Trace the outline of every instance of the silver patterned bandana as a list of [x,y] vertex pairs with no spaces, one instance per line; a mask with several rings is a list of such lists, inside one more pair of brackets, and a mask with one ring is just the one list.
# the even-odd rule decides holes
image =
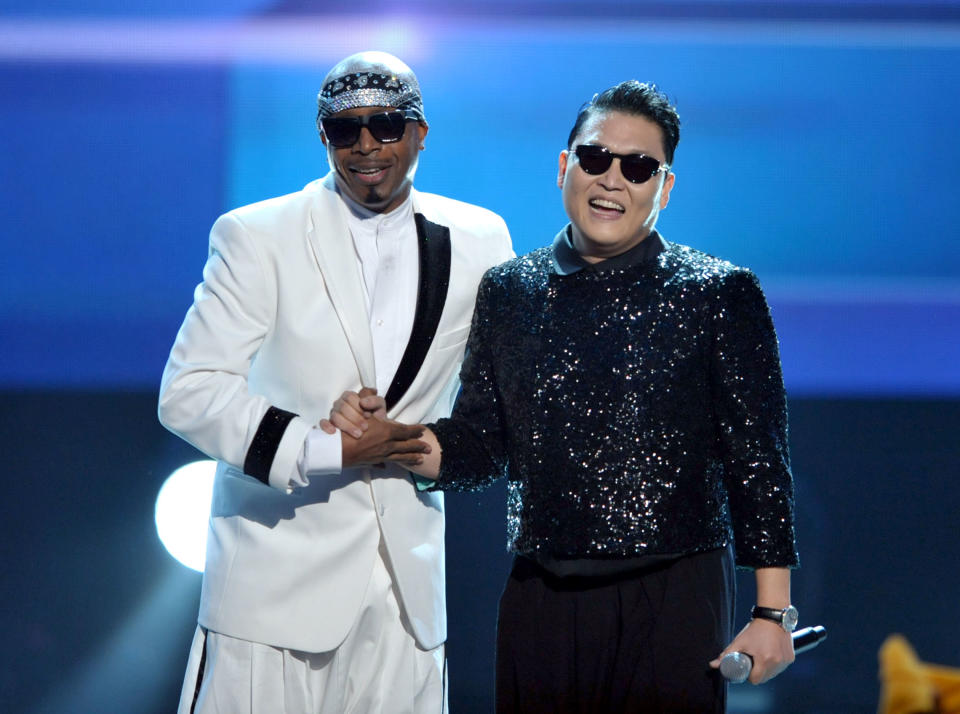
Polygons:
[[410,68],[397,58],[383,52],[364,52],[349,57],[341,62],[328,74],[318,95],[318,121],[346,109],[373,106],[394,107],[402,111],[407,119],[426,122],[418,81]]

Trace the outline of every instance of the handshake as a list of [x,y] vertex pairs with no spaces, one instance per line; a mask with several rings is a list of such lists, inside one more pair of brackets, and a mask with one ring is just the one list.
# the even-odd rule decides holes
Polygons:
[[329,419],[320,420],[319,427],[329,434],[341,431],[342,467],[371,466],[382,466],[387,463],[396,463],[427,478],[436,478],[439,468],[439,444],[431,431],[423,425],[406,425],[386,418],[386,402],[374,389],[365,387],[358,392],[346,391],[334,402]]

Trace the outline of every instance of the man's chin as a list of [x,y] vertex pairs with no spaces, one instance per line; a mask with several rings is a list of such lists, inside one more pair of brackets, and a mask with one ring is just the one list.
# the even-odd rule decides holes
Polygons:
[[387,203],[387,199],[378,186],[366,186],[364,189],[364,197],[362,201],[363,205],[372,209],[381,207]]
[[347,193],[353,201],[371,210],[378,210],[388,203],[386,194],[379,185],[372,186],[351,184]]
[[409,190],[406,182],[399,186],[392,186],[392,182],[381,182],[374,184],[366,184],[353,180],[348,179],[342,175],[338,175],[339,185],[342,192],[355,202],[374,212],[383,212],[392,205],[398,205]]

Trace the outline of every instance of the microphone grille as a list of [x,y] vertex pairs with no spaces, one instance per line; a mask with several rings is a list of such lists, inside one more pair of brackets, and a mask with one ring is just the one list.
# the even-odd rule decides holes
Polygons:
[[752,667],[752,662],[749,656],[739,652],[732,652],[723,657],[720,664],[720,672],[727,680],[733,683],[742,683],[748,678]]

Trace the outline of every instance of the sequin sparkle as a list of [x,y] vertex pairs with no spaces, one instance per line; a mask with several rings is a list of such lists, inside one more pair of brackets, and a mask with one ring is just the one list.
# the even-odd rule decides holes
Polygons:
[[450,490],[477,490],[506,474],[508,480],[508,548],[520,554],[553,558],[631,558],[660,554],[688,554],[734,543],[737,563],[741,567],[794,566],[793,487],[788,455],[786,406],[776,337],[765,298],[753,273],[696,250],[666,241],[660,254],[622,269],[560,273],[547,246],[489,271],[482,282],[462,374],[463,390],[451,419],[432,425],[444,451],[439,487]]

